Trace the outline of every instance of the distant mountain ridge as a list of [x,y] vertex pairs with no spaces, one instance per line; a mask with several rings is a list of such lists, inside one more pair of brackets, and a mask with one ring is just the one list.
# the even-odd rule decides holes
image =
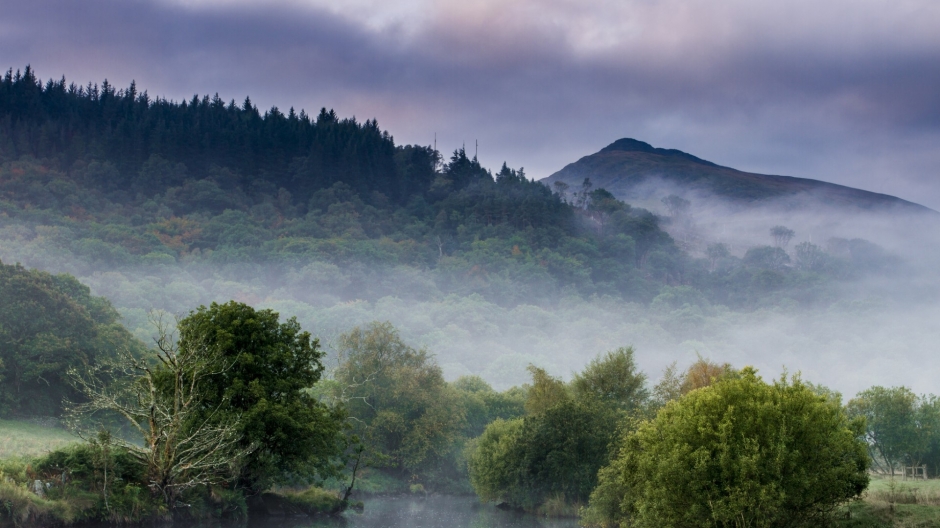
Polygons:
[[749,173],[721,166],[676,149],[656,148],[646,142],[623,137],[594,154],[586,156],[556,172],[544,180],[548,185],[560,180],[573,188],[581,185],[585,178],[590,178],[595,188],[602,186],[620,199],[630,202],[641,202],[656,199],[665,186],[671,194],[704,194],[722,198],[741,208],[764,205],[772,201],[790,209],[803,209],[820,205],[864,210],[887,209],[938,214],[930,208],[892,196],[807,178]]

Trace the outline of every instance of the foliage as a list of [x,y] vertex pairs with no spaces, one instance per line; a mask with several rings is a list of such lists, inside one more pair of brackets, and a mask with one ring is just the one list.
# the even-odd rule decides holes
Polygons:
[[476,494],[484,501],[504,501],[510,504],[517,505],[524,503],[528,498],[525,489],[521,487],[520,463],[522,435],[524,419],[519,418],[510,420],[497,419],[486,427],[482,435],[469,446],[470,480]]
[[343,335],[339,342],[340,364],[335,373],[336,384],[334,397],[345,404],[352,419],[352,429],[366,444],[369,464],[385,467],[404,478],[419,480],[427,478],[449,454],[465,425],[466,418],[457,392],[444,381],[440,368],[433,362],[426,351],[413,349],[403,342],[395,329],[388,323],[375,322],[365,327],[358,327]]
[[[0,489],[0,519],[6,514],[15,522],[25,522],[29,525],[69,524],[73,522],[99,520],[121,523],[134,522],[162,516],[166,511],[162,500],[154,500],[143,481],[145,472],[138,460],[124,449],[117,448],[103,452],[93,444],[75,444],[55,450],[43,456],[25,460],[18,467],[8,461],[0,465]],[[43,490],[37,494],[34,486],[38,480]]]
[[28,270],[19,265],[6,265],[0,262],[0,341],[0,416],[59,416],[64,398],[75,399],[81,396],[67,384],[66,372],[69,368],[91,365],[114,356],[122,348],[139,355],[142,346],[119,323],[120,317],[107,300],[92,296],[88,287],[67,275],[55,275],[35,270]]
[[464,410],[466,418],[466,427],[463,433],[465,438],[469,439],[479,437],[488,425],[498,419],[508,420],[523,416],[525,412],[525,406],[528,391],[523,387],[514,387],[503,392],[497,392],[479,376],[463,376],[450,384],[457,392],[462,401],[460,405]]
[[940,459],[940,403],[936,397],[919,397],[905,387],[888,388],[876,386],[859,393],[847,404],[847,411],[854,416],[863,417],[866,423],[865,436],[871,457],[879,470],[893,475],[899,465],[920,465],[926,462],[930,464],[932,473],[940,470],[937,464]]
[[569,389],[564,382],[557,378],[551,376],[543,369],[531,365],[527,368],[532,377],[532,383],[528,391],[525,407],[526,414],[539,414],[571,399]]
[[191,418],[192,427],[234,425],[240,451],[247,452],[238,471],[239,484],[256,493],[286,479],[306,475],[324,478],[336,475],[339,470],[335,465],[345,446],[342,433],[343,411],[318,402],[307,390],[319,381],[323,370],[319,342],[301,329],[295,318],[280,323],[278,314],[270,310],[257,310],[243,303],[231,302],[199,308],[178,322],[179,347],[215,366],[200,379],[197,391],[201,411]]
[[502,502],[531,511],[556,512],[569,511],[570,507],[559,506],[585,502],[597,483],[598,470],[608,462],[609,446],[615,435],[619,422],[629,413],[645,408],[647,396],[644,376],[636,371],[631,348],[622,348],[598,357],[581,373],[576,375],[570,387],[538,368],[530,367],[533,379],[525,406],[527,416],[510,420],[496,420],[485,429],[482,435],[468,446],[469,475],[473,488],[483,500]]
[[254,447],[240,448],[241,428],[236,415],[230,415],[225,423],[213,420],[215,413],[225,409],[223,401],[207,409],[201,395],[202,384],[210,377],[224,373],[230,366],[216,349],[203,340],[194,343],[192,339],[181,348],[169,333],[167,322],[157,319],[155,323],[158,331],[157,348],[152,357],[138,358],[123,352],[118,360],[86,371],[71,368],[69,375],[86,400],[70,408],[75,427],[87,419],[116,414],[139,435],[143,445],[116,437],[114,442],[137,460],[146,473],[143,480],[154,494],[170,509],[176,507],[178,497],[192,488],[221,484],[231,479],[233,470]]
[[666,368],[661,379],[653,389],[650,404],[650,410],[654,412],[663,407],[667,404],[694,390],[709,386],[720,380],[737,376],[737,372],[728,363],[718,364],[700,356],[697,361],[692,364],[681,375],[677,373],[677,367],[675,361]]
[[591,399],[608,403],[617,409],[629,412],[636,411],[649,397],[646,387],[646,376],[637,370],[634,358],[634,351],[632,347],[624,347],[607,353],[602,357],[595,358],[582,372],[575,375],[571,385],[577,399],[587,400]]
[[609,409],[592,402],[579,402],[568,399],[540,413],[508,421],[498,420],[490,424],[473,446],[469,459],[471,484],[481,499],[506,503],[512,506],[534,511],[546,501],[559,496],[570,503],[585,501],[596,484],[597,472],[607,461],[609,444],[616,426],[616,417]]
[[13,522],[14,526],[34,526],[58,523],[72,523],[75,519],[76,513],[71,505],[62,501],[56,501],[43,499],[31,492],[24,486],[20,486],[10,482],[2,481],[0,485],[0,519],[6,518]]
[[752,368],[744,369],[737,378],[726,378],[705,388],[694,390],[663,408],[653,420],[641,424],[636,431],[623,436],[617,458],[601,474],[602,481],[591,499],[603,525],[648,526],[816,526],[825,521],[836,506],[860,494],[867,486],[869,459],[859,438],[865,425],[861,419],[850,420],[834,400],[817,394],[797,378],[790,381],[784,378],[769,384],[760,379]]

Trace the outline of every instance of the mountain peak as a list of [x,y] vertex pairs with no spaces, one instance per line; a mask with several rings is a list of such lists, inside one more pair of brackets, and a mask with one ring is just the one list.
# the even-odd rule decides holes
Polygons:
[[717,165],[692,155],[676,149],[670,149],[656,148],[645,142],[631,138],[623,138],[615,141],[600,151],[600,153],[617,152],[637,152],[655,154],[675,158],[680,158],[697,163],[717,167]]
[[620,138],[601,150],[601,152],[617,151],[638,152],[647,152],[654,153],[658,150],[648,143],[631,138]]
[[718,165],[679,150],[656,148],[648,143],[630,138],[621,138],[594,154],[586,156],[548,177],[547,183],[559,180],[572,185],[578,185],[588,177],[595,186],[604,188],[622,200],[638,204],[651,203],[655,207],[663,192],[683,194],[710,195],[728,200],[739,206],[753,207],[773,200],[793,210],[801,209],[817,211],[820,206],[849,208],[867,210],[889,207],[912,211],[936,213],[930,209],[895,197],[811,179],[750,173]]

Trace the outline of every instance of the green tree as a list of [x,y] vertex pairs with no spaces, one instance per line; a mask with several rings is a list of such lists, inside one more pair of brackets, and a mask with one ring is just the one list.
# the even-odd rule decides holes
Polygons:
[[[207,346],[205,342],[196,343],[192,337],[186,347],[180,347],[169,331],[169,324],[157,318],[157,350],[138,358],[122,350],[116,359],[86,369],[70,368],[69,373],[72,384],[81,391],[85,401],[70,407],[70,425],[78,431],[87,430],[87,424],[117,416],[136,432],[143,445],[106,434],[100,435],[94,449],[102,448],[101,441],[114,442],[129,453],[146,470],[144,479],[153,494],[170,510],[177,508],[177,499],[189,489],[220,484],[231,480],[244,458],[255,446],[241,447],[242,426],[237,415],[224,412],[225,400],[208,407],[200,392],[208,378],[225,372],[231,366],[217,348]],[[226,414],[225,420],[214,419],[217,414]],[[103,490],[107,502],[106,481]]]
[[575,374],[571,384],[576,398],[584,400],[595,400],[609,405],[616,409],[631,412],[643,408],[649,397],[649,392],[646,388],[646,376],[637,369],[634,358],[634,351],[632,347],[622,347],[594,359],[581,373]]
[[847,410],[852,416],[863,417],[866,424],[865,435],[871,456],[879,470],[893,475],[897,465],[920,465],[931,449],[935,437],[938,433],[937,404],[935,398],[920,398],[907,387],[896,387],[888,388],[876,386],[859,393],[847,405]]
[[928,476],[935,477],[940,474],[940,398],[934,395],[930,395],[922,399],[921,404],[918,410],[918,420],[922,424],[922,428],[927,437],[926,450],[922,458],[921,462],[928,466]]
[[794,231],[784,226],[778,225],[770,228],[770,233],[776,247],[783,249],[785,249],[795,234]]
[[777,270],[781,269],[790,262],[790,258],[786,251],[780,247],[776,246],[759,246],[748,250],[743,259],[743,263],[748,266],[773,270]]
[[731,254],[726,244],[722,243],[709,244],[706,250],[706,255],[709,261],[709,268],[713,271],[717,268],[719,263],[731,256]]
[[836,505],[857,496],[867,487],[869,459],[861,437],[864,427],[863,419],[849,419],[838,403],[817,393],[797,378],[766,383],[751,368],[745,368],[737,378],[725,378],[710,386],[692,391],[659,411],[656,417],[623,436],[616,459],[601,474],[601,481],[591,500],[595,524],[611,526],[661,527],[820,526]]
[[301,329],[295,318],[280,323],[278,314],[270,310],[257,310],[245,304],[232,301],[198,308],[178,323],[180,350],[190,354],[207,354],[217,368],[200,383],[198,395],[203,412],[192,420],[193,427],[202,422],[218,424],[238,423],[239,447],[250,451],[238,469],[238,483],[252,492],[261,492],[271,485],[289,478],[309,478],[332,476],[338,471],[339,457],[345,448],[342,425],[346,417],[340,409],[329,407],[315,399],[309,390],[319,381],[323,370],[319,342]]
[[635,370],[632,348],[622,348],[598,357],[569,386],[537,367],[529,366],[533,379],[525,406],[527,416],[513,420],[496,420],[487,427],[481,436],[468,446],[468,462],[471,485],[483,500],[504,502],[531,511],[536,510],[549,500],[560,500],[569,504],[586,501],[597,482],[598,470],[609,461],[609,447],[624,413],[641,409],[647,397],[644,375]]
[[561,403],[571,398],[568,388],[564,382],[557,378],[551,376],[543,369],[530,364],[527,369],[532,376],[532,383],[528,391],[527,397],[525,405],[525,409],[528,414],[535,414],[540,413]]
[[66,374],[69,368],[95,365],[101,360],[112,358],[123,349],[137,356],[143,352],[143,344],[132,337],[120,324],[120,316],[105,299],[92,296],[88,288],[69,275],[54,275],[36,270],[28,270],[19,265],[9,266],[0,262],[0,380],[0,416],[59,415],[63,409],[63,399],[79,400],[81,396],[68,382]]
[[806,271],[818,271],[824,265],[826,254],[816,245],[805,241],[795,245],[796,263],[799,269]]
[[469,474],[472,487],[481,500],[493,502],[503,501],[516,505],[524,503],[527,499],[526,490],[519,482],[520,476],[524,420],[520,418],[509,420],[497,419],[488,425],[481,436],[468,445],[468,456]]
[[400,477],[425,481],[449,455],[464,428],[466,417],[457,392],[445,382],[441,370],[424,350],[416,350],[405,343],[391,324],[375,322],[367,326],[355,328],[339,338],[339,365],[335,373],[334,396],[348,408],[353,430],[364,441],[369,464],[390,469]]
[[661,199],[661,202],[666,206],[669,216],[676,220],[678,219],[687,213],[691,206],[691,202],[677,195],[670,195]]
[[694,390],[709,386],[722,379],[734,377],[738,374],[729,363],[719,364],[701,356],[680,375],[675,361],[666,368],[660,381],[654,386],[650,403],[650,410],[655,411],[663,407],[668,403]]
[[527,392],[524,388],[516,386],[503,392],[497,392],[484,380],[477,376],[464,376],[450,384],[461,395],[462,401],[461,406],[464,410],[466,418],[466,427],[463,435],[468,439],[480,436],[488,425],[498,419],[510,420],[524,415]]
[[567,399],[540,413],[508,421],[499,419],[490,424],[481,436],[470,445],[468,457],[469,471],[472,486],[482,500],[500,502],[533,511],[549,499],[560,498],[569,503],[585,502],[597,482],[597,471],[607,463],[609,454],[608,447],[614,436],[618,415],[608,407],[595,402],[583,402]]

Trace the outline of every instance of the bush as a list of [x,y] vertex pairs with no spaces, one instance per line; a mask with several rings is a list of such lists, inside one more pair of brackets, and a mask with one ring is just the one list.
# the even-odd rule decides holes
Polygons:
[[49,500],[41,498],[29,491],[25,485],[10,482],[0,481],[0,520],[5,519],[12,521],[15,526],[36,526],[55,523],[67,524],[73,522],[77,514],[68,502],[59,500]]
[[531,511],[557,511],[560,503],[570,504],[586,501],[597,482],[598,469],[608,462],[608,445],[612,439],[616,421],[614,412],[600,404],[565,400],[540,413],[509,421],[498,420],[492,423],[470,448],[469,465],[471,484],[482,500],[502,502]]
[[625,435],[615,461],[600,473],[601,482],[591,497],[591,510],[587,516],[594,524],[609,526],[626,523],[638,527],[680,526],[684,527],[713,526],[817,526],[825,522],[836,506],[858,495],[867,487],[869,460],[864,443],[859,439],[864,430],[864,420],[849,420],[838,403],[818,394],[797,378],[766,384],[753,369],[746,368],[738,378],[726,378],[710,386],[693,391],[664,407],[652,421],[643,423],[636,432]]
[[310,487],[304,490],[284,492],[282,495],[290,504],[296,507],[305,514],[310,515],[319,515],[336,513],[342,511],[344,506],[342,500],[336,493],[317,487]]

